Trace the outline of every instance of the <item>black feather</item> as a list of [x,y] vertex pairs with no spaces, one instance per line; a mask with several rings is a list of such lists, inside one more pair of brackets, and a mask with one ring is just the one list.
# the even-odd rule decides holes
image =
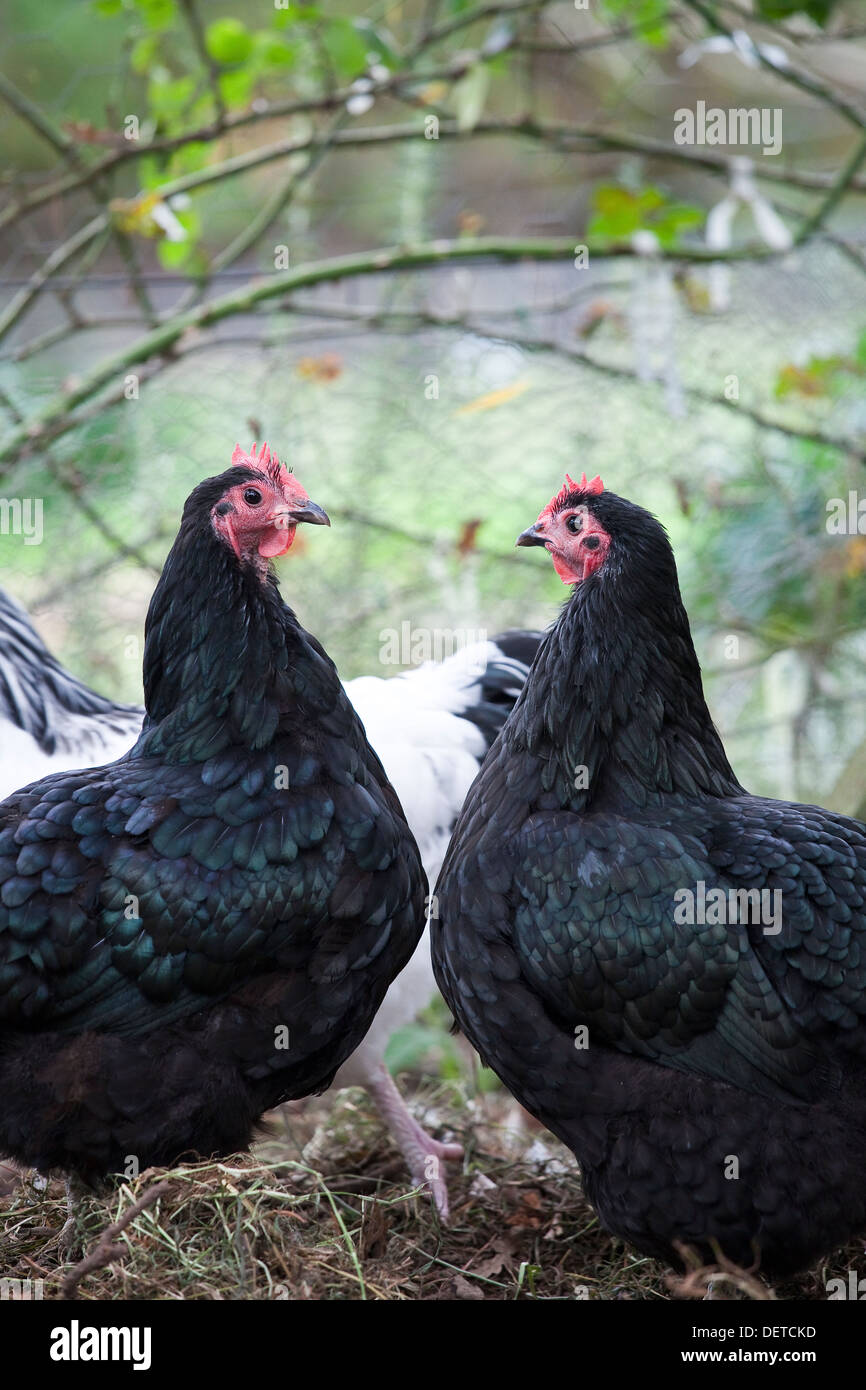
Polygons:
[[147,717],[139,740],[126,756],[105,767],[47,777],[0,803],[0,1151],[43,1169],[58,1167],[92,1178],[121,1168],[131,1154],[143,1165],[169,1163],[183,1153],[226,1154],[246,1145],[262,1112],[283,1100],[323,1089],[366,1032],[393,977],[409,959],[423,928],[426,880],[400,805],[326,654],[281,600],[274,577],[237,558],[211,526],[211,513],[227,490],[257,472],[236,467],[193,492],[148,612],[144,665]]
[[[779,1275],[798,1269],[866,1224],[866,826],[820,809],[752,797],[737,782],[707,709],[671,549],[662,527],[648,513],[613,494],[570,496],[586,505],[612,538],[605,563],[579,585],[540,650],[521,695],[468,795],[439,878],[431,937],[436,978],[464,1033],[524,1105],[575,1150],[590,1198],[607,1226],[649,1253],[676,1260],[675,1242],[694,1245],[709,1259],[716,1244],[732,1259]],[[726,894],[757,889],[782,906],[781,930],[737,907],[722,920],[677,920],[677,894],[699,886]]]

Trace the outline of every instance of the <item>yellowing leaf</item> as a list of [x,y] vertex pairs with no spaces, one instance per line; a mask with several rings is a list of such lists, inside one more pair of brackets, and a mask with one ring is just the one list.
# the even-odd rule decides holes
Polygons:
[[846,575],[852,579],[866,571],[866,537],[860,536],[854,536],[848,542],[846,548]]
[[448,93],[448,85],[443,81],[433,81],[416,92],[417,104],[424,106],[434,106],[440,103]]
[[130,200],[119,198],[112,200],[109,205],[109,210],[113,223],[124,233],[152,237],[159,236],[163,234],[153,216],[153,210],[163,201],[160,192],[151,192]]
[[482,230],[485,224],[485,219],[483,215],[470,210],[462,210],[458,216],[458,228],[462,236],[475,236]]
[[507,386],[485,394],[462,406],[456,411],[456,415],[463,416],[498,408],[524,393],[529,387],[529,380],[524,378],[516,381]]
[[712,312],[712,303],[708,285],[705,279],[690,273],[686,272],[674,275],[674,281],[676,288],[682,296],[690,310],[695,313],[703,314]]
[[815,397],[826,394],[826,382],[821,375],[808,367],[801,367],[794,364],[787,364],[779,371],[775,392],[776,396],[781,398],[793,392],[806,396]]
[[305,379],[317,382],[324,382],[334,380],[342,374],[342,360],[336,353],[328,352],[319,357],[304,357],[299,360],[296,366],[296,371],[298,375]]
[[[128,235],[137,235],[150,238],[163,238],[171,242],[185,242],[189,240],[189,230],[162,197],[159,191],[151,191],[131,200],[116,198],[109,203],[109,212],[113,223],[121,231]],[[187,223],[192,215],[187,214]]]

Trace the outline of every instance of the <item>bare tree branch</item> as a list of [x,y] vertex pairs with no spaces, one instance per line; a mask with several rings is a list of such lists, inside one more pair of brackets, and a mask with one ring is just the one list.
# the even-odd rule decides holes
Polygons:
[[[570,260],[575,252],[575,238],[505,238],[490,237],[455,241],[439,241],[416,246],[387,248],[328,259],[261,279],[182,314],[174,315],[84,376],[75,386],[43,408],[30,421],[10,433],[0,444],[0,463],[8,462],[45,442],[46,435],[53,440],[76,424],[74,410],[127,368],[147,361],[153,355],[168,352],[185,334],[255,308],[260,303],[296,289],[352,277],[480,259],[519,260]],[[673,262],[713,263],[719,261],[762,260],[778,258],[783,252],[761,245],[736,247],[723,254],[700,246],[679,249],[666,255]],[[589,247],[590,259],[606,259],[639,254],[633,246]]]
[[105,227],[105,218],[101,216],[87,224],[61,244],[48,256],[42,266],[33,273],[26,287],[15,296],[0,315],[0,341],[11,330],[24,314],[54,273],[66,265],[96,238]]
[[[782,82],[792,85],[814,97],[860,129],[866,131],[866,109],[853,105],[824,83],[810,74],[791,65],[781,66],[767,57],[759,45],[755,47],[755,55],[760,64]],[[733,41],[733,34],[704,0],[680,0],[683,4],[702,17],[711,29]]]
[[[150,155],[168,154],[191,143],[211,143],[221,135],[257,123],[303,114],[325,113],[345,107],[355,93],[352,85],[321,91],[309,97],[280,100],[257,99],[247,110],[226,113],[203,126],[147,141],[126,141],[118,131],[118,148],[89,165],[84,163],[71,139],[57,130],[4,78],[0,91],[23,118],[28,119],[75,167],[75,171],[40,188],[0,213],[0,227],[7,226],[48,202],[96,182],[124,165]],[[543,41],[528,39],[518,30],[497,49],[496,55],[487,55],[483,49],[457,54],[448,65],[425,72],[414,70],[417,59],[442,41],[471,26],[496,18],[543,16],[549,0],[518,0],[514,3],[490,3],[456,16],[430,29],[423,25],[413,46],[403,54],[404,67],[367,83],[370,97],[416,101],[414,94],[433,82],[453,83],[465,74],[473,64],[512,49],[536,46],[539,51],[549,51]],[[778,67],[759,53],[761,63],[779,79],[799,87],[865,130],[866,113],[808,74],[794,69]],[[576,56],[629,39],[654,26],[655,21],[646,21],[552,47]],[[794,174],[762,168],[762,176],[807,187],[827,187],[827,176]],[[698,15],[716,31],[731,38],[731,33],[702,0],[679,0],[692,12]],[[216,70],[206,51],[199,24],[196,41],[200,56],[213,82]],[[184,10],[194,27],[198,15],[191,0],[184,0]],[[667,146],[659,155],[674,159],[682,157],[682,152]],[[705,155],[702,160],[708,167],[725,161]],[[851,184],[859,191],[866,191],[866,180]]]
[[866,158],[866,129],[844,165],[826,196],[810,216],[805,219],[796,237],[796,243],[801,245],[813,236],[824,224],[848,190],[854,177]]

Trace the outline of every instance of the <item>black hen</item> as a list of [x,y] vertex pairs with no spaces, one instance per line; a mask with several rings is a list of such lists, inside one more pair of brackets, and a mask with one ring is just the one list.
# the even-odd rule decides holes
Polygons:
[[[438,875],[459,810],[486,752],[511,710],[536,652],[541,634],[513,630],[390,678],[363,676],[346,682],[345,689],[399,797],[430,882]],[[117,705],[87,688],[51,656],[24,610],[0,588],[0,799],[38,776],[109,762],[128,750],[140,735],[144,709]],[[403,1152],[416,1184],[429,1186],[443,1220],[449,1215],[443,1160],[461,1156],[459,1146],[438,1141],[424,1131],[411,1114],[385,1064],[385,1050],[393,1031],[410,1023],[435,994],[429,943],[424,937],[409,962],[392,983],[373,1024],[354,1053],[340,1066],[331,1089],[349,1085],[366,1086]]]
[[545,545],[573,595],[540,651],[523,693],[467,798],[436,888],[440,916],[431,929],[436,979],[466,1035],[522,1103],[572,1148],[581,1163],[587,1193],[607,1227],[650,1254],[674,1260],[677,1241],[780,1275],[796,1270],[866,1226],[866,942],[866,825],[821,809],[750,796],[737,782],[709,716],[670,545],[662,527],[643,509],[604,491],[598,479],[565,486],[518,543]]
[[184,1153],[225,1154],[246,1146],[262,1112],[282,1101],[323,1089],[362,1038],[394,976],[409,959],[423,928],[426,879],[402,810],[328,657],[281,600],[268,561],[289,548],[298,522],[328,519],[266,449],[194,490],[147,615],[144,670],[147,715],[141,737],[128,754],[105,767],[55,774],[0,803],[0,1151],[44,1170],[56,1166],[91,1179],[124,1167],[133,1155],[141,1166],[171,1162]]

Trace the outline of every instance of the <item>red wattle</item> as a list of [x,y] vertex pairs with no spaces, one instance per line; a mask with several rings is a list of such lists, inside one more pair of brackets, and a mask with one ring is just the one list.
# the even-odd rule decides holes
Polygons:
[[564,583],[576,583],[581,581],[584,576],[583,572],[577,573],[565,558],[558,555],[554,552],[550,552],[552,561],[557,574]]
[[261,540],[258,549],[259,555],[265,558],[274,558],[285,554],[290,549],[295,536],[296,526],[292,524],[284,528],[273,527]]

